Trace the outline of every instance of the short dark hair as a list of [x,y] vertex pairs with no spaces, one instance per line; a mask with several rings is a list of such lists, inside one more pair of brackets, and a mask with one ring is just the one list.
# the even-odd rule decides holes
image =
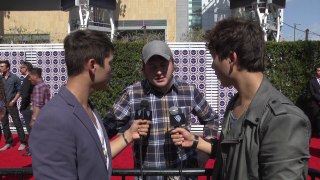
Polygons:
[[105,32],[90,30],[86,30],[79,30],[70,34],[64,39],[65,59],[66,64],[67,68],[67,72],[68,76],[75,76],[81,73],[84,69],[84,65],[90,58],[94,59],[100,66],[104,66],[104,58],[109,57],[114,50],[114,48],[110,40]]
[[0,64],[3,64],[1,63],[6,64],[6,67],[10,69],[11,66],[9,61],[7,60],[2,60],[4,61],[0,61]]
[[207,46],[211,53],[216,53],[221,60],[231,56],[232,52],[236,52],[239,60],[239,64],[242,68],[246,69],[250,72],[264,72],[264,65],[265,43],[263,30],[257,22],[251,20],[247,20],[240,18],[231,17],[220,21],[217,24],[212,30],[207,31],[205,38],[207,42]]
[[314,71],[317,71],[318,68],[320,68],[320,64],[316,64],[314,67]]
[[32,68],[29,73],[33,75],[35,75],[39,77],[42,77],[42,70],[43,69],[39,68],[35,67],[37,68]]
[[30,62],[24,61],[21,63],[21,65],[25,65],[27,68],[29,72],[33,67],[33,66]]

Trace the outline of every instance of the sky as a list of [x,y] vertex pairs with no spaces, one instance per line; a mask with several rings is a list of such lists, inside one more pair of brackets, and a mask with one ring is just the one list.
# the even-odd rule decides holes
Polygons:
[[[294,41],[294,25],[296,23],[295,40],[305,40],[305,32],[300,32],[308,29],[310,30],[309,36],[309,40],[320,40],[320,0],[286,0],[286,6],[284,10],[284,17],[283,22],[285,23],[282,28],[281,36],[280,40],[290,41]],[[312,33],[318,34],[316,35]]]

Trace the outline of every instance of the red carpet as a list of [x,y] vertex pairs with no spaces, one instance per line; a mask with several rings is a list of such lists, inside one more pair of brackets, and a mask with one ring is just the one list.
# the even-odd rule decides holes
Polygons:
[[[17,134],[13,134],[14,138],[13,148],[3,152],[0,152],[0,168],[14,168],[27,167],[31,167],[31,157],[25,157],[21,155],[26,151],[21,151],[20,153],[17,149],[20,144],[20,142],[18,142]],[[113,168],[133,168],[133,159],[132,155],[131,146],[129,146],[121,152],[114,160],[113,158]],[[312,156],[309,162],[309,167],[312,168],[320,170],[320,138],[312,138],[311,142],[310,151],[310,152]],[[20,180],[18,179],[20,178],[11,176],[9,177],[3,177],[3,180]],[[209,160],[205,166],[209,168],[213,167],[213,160]],[[4,137],[1,137],[0,147],[2,147],[5,143]],[[112,177],[112,180],[119,180],[122,178],[118,177]],[[26,177],[25,180],[32,180],[35,178],[31,177]],[[204,177],[201,177],[200,180],[205,179]],[[129,178],[125,178],[128,179],[133,179],[133,177]]]

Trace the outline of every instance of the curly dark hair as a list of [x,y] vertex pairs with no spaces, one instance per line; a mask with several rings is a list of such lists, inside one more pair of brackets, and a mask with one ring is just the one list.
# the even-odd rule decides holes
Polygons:
[[207,48],[210,50],[211,54],[214,54],[218,55],[219,59],[222,60],[228,57],[232,58],[232,53],[236,52],[239,62],[240,67],[246,69],[250,72],[263,72],[265,67],[264,66],[265,42],[264,37],[264,33],[258,22],[241,18],[232,17],[219,21],[215,27],[207,32],[205,36],[207,43]]

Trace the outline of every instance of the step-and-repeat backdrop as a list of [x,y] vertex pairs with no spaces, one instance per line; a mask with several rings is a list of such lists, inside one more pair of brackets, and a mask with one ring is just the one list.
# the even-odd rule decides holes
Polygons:
[[[204,95],[215,111],[219,114],[220,118],[216,123],[216,125],[222,124],[221,123],[226,106],[230,98],[234,95],[235,91],[233,88],[226,88],[221,86],[214,73],[211,67],[212,58],[206,49],[204,43],[168,43],[172,50],[176,67],[174,74],[180,78],[196,86],[200,91]],[[50,45],[23,45],[23,47],[8,45],[8,48],[3,45],[0,48],[0,60],[9,60],[11,64],[11,72],[17,75],[21,80],[24,78],[21,74],[19,70],[21,63],[26,60],[32,63],[34,66],[42,68],[43,72],[43,78],[46,84],[50,85],[51,97],[58,93],[60,87],[66,83],[68,77],[64,58],[64,52],[62,44],[60,45],[54,45],[54,47]],[[198,125],[198,121],[196,117],[192,116],[192,122]],[[23,120],[22,115],[21,118]]]

